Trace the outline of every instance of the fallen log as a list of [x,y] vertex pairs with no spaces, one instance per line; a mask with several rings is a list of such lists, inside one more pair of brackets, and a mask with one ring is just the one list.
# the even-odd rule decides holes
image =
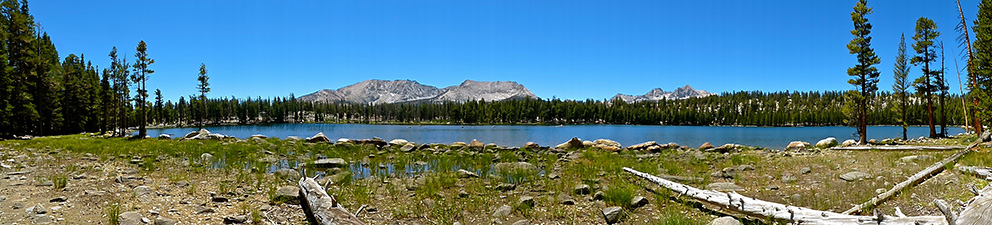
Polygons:
[[355,215],[350,213],[343,207],[337,203],[337,199],[328,195],[324,188],[320,185],[312,178],[304,177],[299,181],[301,205],[310,224],[325,225],[357,225],[364,224]]
[[[922,182],[926,179],[940,173],[945,169],[947,164],[952,163],[961,157],[970,152],[979,145],[984,138],[980,138],[964,148],[964,150],[958,152],[953,155],[934,164],[915,174],[904,181],[895,185],[894,187],[862,204],[857,205],[843,212],[843,214],[856,214],[861,213],[863,209],[874,207],[902,192],[902,190],[908,187],[913,186]],[[988,132],[982,135],[984,136],[988,136]]]
[[[961,212],[957,219],[957,224],[992,224],[992,184],[986,186],[983,190],[979,191],[976,196],[969,201],[965,209],[961,211]],[[992,181],[992,169],[988,168],[973,167],[967,166],[962,166],[957,168],[960,171],[978,176],[983,177],[987,180]]]
[[733,211],[749,215],[761,217],[768,217],[776,219],[792,221],[798,224],[820,225],[833,224],[875,224],[894,225],[925,224],[938,225],[947,223],[944,217],[937,216],[892,217],[883,215],[871,216],[863,216],[847,215],[833,212],[816,210],[808,208],[786,205],[747,197],[734,192],[728,193],[700,189],[671,181],[625,167],[623,170],[684,196],[688,196],[707,203],[718,205]]
[[911,151],[915,150],[920,151],[943,151],[958,150],[965,149],[967,146],[853,146],[849,147],[834,147],[830,150],[852,150],[859,151],[872,150],[895,151]]

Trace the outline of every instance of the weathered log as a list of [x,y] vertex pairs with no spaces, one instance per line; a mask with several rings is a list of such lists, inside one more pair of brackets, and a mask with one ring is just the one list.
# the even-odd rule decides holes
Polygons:
[[[957,224],[992,224],[992,185],[988,185],[982,190],[977,192],[975,197],[970,200],[964,210],[963,209],[957,219]],[[988,168],[965,166],[960,166],[956,168],[962,172],[982,177],[992,182],[992,169]]]
[[304,177],[299,181],[301,205],[305,213],[310,224],[325,225],[357,225],[364,224],[355,215],[350,213],[344,208],[338,204],[336,199],[328,195],[323,187],[316,182],[313,178]]
[[897,184],[892,188],[885,192],[875,197],[864,203],[855,206],[850,209],[843,212],[843,214],[855,214],[860,213],[863,209],[874,207],[902,192],[902,190],[908,187],[913,186],[922,182],[926,179],[942,172],[945,168],[947,164],[952,163],[961,157],[970,152],[980,144],[983,138],[980,138],[966,147],[961,151],[930,166],[910,177],[906,180]]
[[943,151],[958,150],[965,149],[967,146],[852,146],[848,147],[834,147],[830,150],[852,150],[859,151],[872,150],[895,151]]
[[971,166],[959,166],[955,168],[962,173],[974,175],[983,178],[992,180],[992,168],[977,167]]
[[874,216],[860,216],[840,214],[833,212],[816,210],[808,208],[787,205],[750,198],[733,192],[728,193],[698,189],[690,186],[674,182],[625,167],[623,170],[661,186],[681,195],[688,196],[704,202],[721,206],[730,210],[753,216],[764,217],[792,221],[798,224],[879,224],[898,225],[921,224],[947,224],[944,217],[938,216],[892,217],[882,215]]
[[941,212],[945,217],[948,224],[956,224],[957,219],[957,215],[944,201],[939,199],[935,199],[934,202],[935,204]]

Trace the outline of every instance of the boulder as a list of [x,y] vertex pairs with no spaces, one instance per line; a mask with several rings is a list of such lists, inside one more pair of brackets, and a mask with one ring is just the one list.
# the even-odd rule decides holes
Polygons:
[[533,197],[531,196],[525,195],[523,196],[522,196],[518,199],[517,204],[518,207],[522,206],[526,206],[531,208],[534,207],[535,203],[535,201]]
[[857,143],[857,141],[850,139],[843,141],[841,145],[843,147],[847,147],[856,145]]
[[849,182],[854,181],[865,179],[870,179],[871,177],[872,176],[866,173],[855,171],[856,172],[851,172],[840,175],[840,178],[844,180]]
[[512,212],[512,207],[511,207],[507,205],[502,205],[493,212],[492,217],[501,218],[509,216]]
[[620,207],[615,206],[613,207],[609,207],[605,208],[602,210],[602,214],[607,224],[612,224],[620,222],[622,214],[623,209]]
[[599,148],[603,150],[610,151],[618,151],[622,148],[621,144],[615,141],[610,140],[606,139],[598,139],[593,142],[593,147]]
[[289,136],[284,140],[289,141],[301,141],[302,139],[300,137],[296,136]]
[[417,146],[415,144],[411,143],[405,143],[400,149],[401,151],[406,152],[410,152],[416,149]]
[[119,224],[122,225],[134,225],[143,224],[142,219],[143,218],[141,214],[135,211],[127,211],[129,212],[124,212],[120,214],[119,215]]
[[398,146],[403,146],[409,143],[407,140],[401,139],[394,139],[388,142],[389,145]]
[[154,221],[154,225],[174,225],[178,222],[172,219],[160,216],[158,216]]
[[325,135],[321,132],[320,132],[311,137],[306,139],[307,142],[312,143],[329,143],[330,141],[326,135]]
[[315,167],[326,168],[344,168],[348,166],[347,162],[344,159],[340,158],[327,158],[323,159],[320,159],[316,161],[311,165]]
[[211,162],[212,162],[213,157],[212,154],[208,153],[202,153],[200,157],[201,162],[206,162],[204,163]]
[[456,172],[458,173],[460,178],[475,178],[479,177],[479,175],[473,172],[462,169],[460,169]]
[[277,189],[273,196],[273,200],[280,202],[284,202],[290,204],[298,204],[300,203],[299,199],[300,195],[299,194],[300,190],[299,187],[293,186],[282,186]]
[[649,204],[649,203],[648,199],[642,196],[635,196],[631,201],[631,207],[636,208],[638,208]]
[[208,130],[204,129],[201,129],[197,131],[193,131],[184,136],[183,137],[182,139],[186,140],[195,139],[195,137],[200,136],[204,136],[210,133]]
[[585,184],[577,184],[573,189],[573,193],[581,195],[585,195],[590,193],[590,186]]
[[160,134],[158,137],[158,139],[164,140],[168,140],[172,139],[171,135],[167,134]]
[[350,143],[354,143],[354,141],[346,138],[340,138],[334,143],[339,144]]
[[287,168],[277,169],[273,174],[279,180],[294,182],[300,181],[301,177],[300,173],[296,170]]
[[566,142],[558,145],[555,147],[558,149],[575,149],[584,147],[583,141],[577,138],[578,137],[573,137],[573,138]]
[[714,148],[714,147],[711,143],[707,142],[705,142],[705,143],[701,145],[698,149],[700,150],[704,150]]
[[716,152],[724,153],[733,152],[739,152],[738,148],[739,146],[740,145],[732,144],[725,144],[718,147],[707,149],[703,149],[706,150]]
[[513,162],[509,163],[498,163],[494,166],[494,170],[498,173],[510,172],[520,170],[524,170],[535,173],[539,172],[539,169],[534,165],[530,163],[526,162]]
[[524,148],[531,149],[539,148],[541,147],[537,144],[533,142],[527,142],[524,146]]
[[464,142],[455,142],[450,145],[452,147],[464,147],[468,145]]
[[485,146],[485,144],[475,139],[473,139],[470,143],[469,141],[468,147],[473,148],[484,148]]
[[809,143],[800,141],[795,141],[791,142],[787,145],[786,150],[802,150],[809,146]]
[[710,225],[741,225],[743,224],[736,219],[732,217],[726,216],[712,220],[709,224]]
[[745,190],[741,187],[733,183],[725,182],[716,182],[718,183],[713,183],[706,185],[706,189],[710,190],[724,192],[739,191],[743,191]]
[[833,147],[838,145],[838,142],[836,138],[832,137],[828,137],[828,138],[818,141],[815,146],[818,148],[828,148]]
[[630,146],[627,147],[627,149],[637,151],[645,151],[649,149],[651,147],[660,145],[657,142],[653,141],[649,141],[647,142],[646,142]]
[[264,135],[260,134],[256,134],[251,136],[250,135],[250,139],[267,139],[268,137]]

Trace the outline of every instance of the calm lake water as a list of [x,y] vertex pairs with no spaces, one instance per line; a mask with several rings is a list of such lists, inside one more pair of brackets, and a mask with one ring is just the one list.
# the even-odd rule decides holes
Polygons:
[[[650,141],[665,143],[673,142],[681,145],[695,147],[707,142],[717,146],[727,143],[782,149],[791,141],[799,140],[813,143],[827,137],[835,137],[840,141],[856,138],[855,129],[851,127],[741,127],[606,125],[533,126],[527,125],[464,126],[456,125],[376,125],[354,124],[269,124],[265,125],[247,125],[207,127],[208,131],[244,139],[256,134],[261,134],[271,137],[285,138],[289,136],[309,137],[321,131],[333,141],[339,138],[358,139],[367,139],[378,137],[388,141],[392,139],[403,139],[417,143],[443,143],[448,144],[459,141],[466,142],[476,139],[485,143],[494,143],[501,146],[521,146],[529,141],[544,146],[554,146],[575,137],[585,140],[608,139],[619,142],[624,146]],[[868,128],[869,139],[880,139],[901,137],[902,127],[892,126],[873,126]],[[164,133],[177,138],[197,129],[195,128],[164,128],[148,130],[149,135],[154,137]],[[928,127],[909,127],[908,138],[915,138],[928,135]],[[948,127],[948,133],[954,135],[965,131],[959,127]]]

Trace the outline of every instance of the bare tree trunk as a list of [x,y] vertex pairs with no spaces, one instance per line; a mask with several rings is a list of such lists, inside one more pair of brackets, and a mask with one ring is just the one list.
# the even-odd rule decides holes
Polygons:
[[349,212],[338,204],[336,199],[328,195],[325,189],[312,178],[308,178],[304,177],[299,181],[301,204],[307,217],[311,224],[324,225],[359,225],[364,223],[358,219],[355,215]]

